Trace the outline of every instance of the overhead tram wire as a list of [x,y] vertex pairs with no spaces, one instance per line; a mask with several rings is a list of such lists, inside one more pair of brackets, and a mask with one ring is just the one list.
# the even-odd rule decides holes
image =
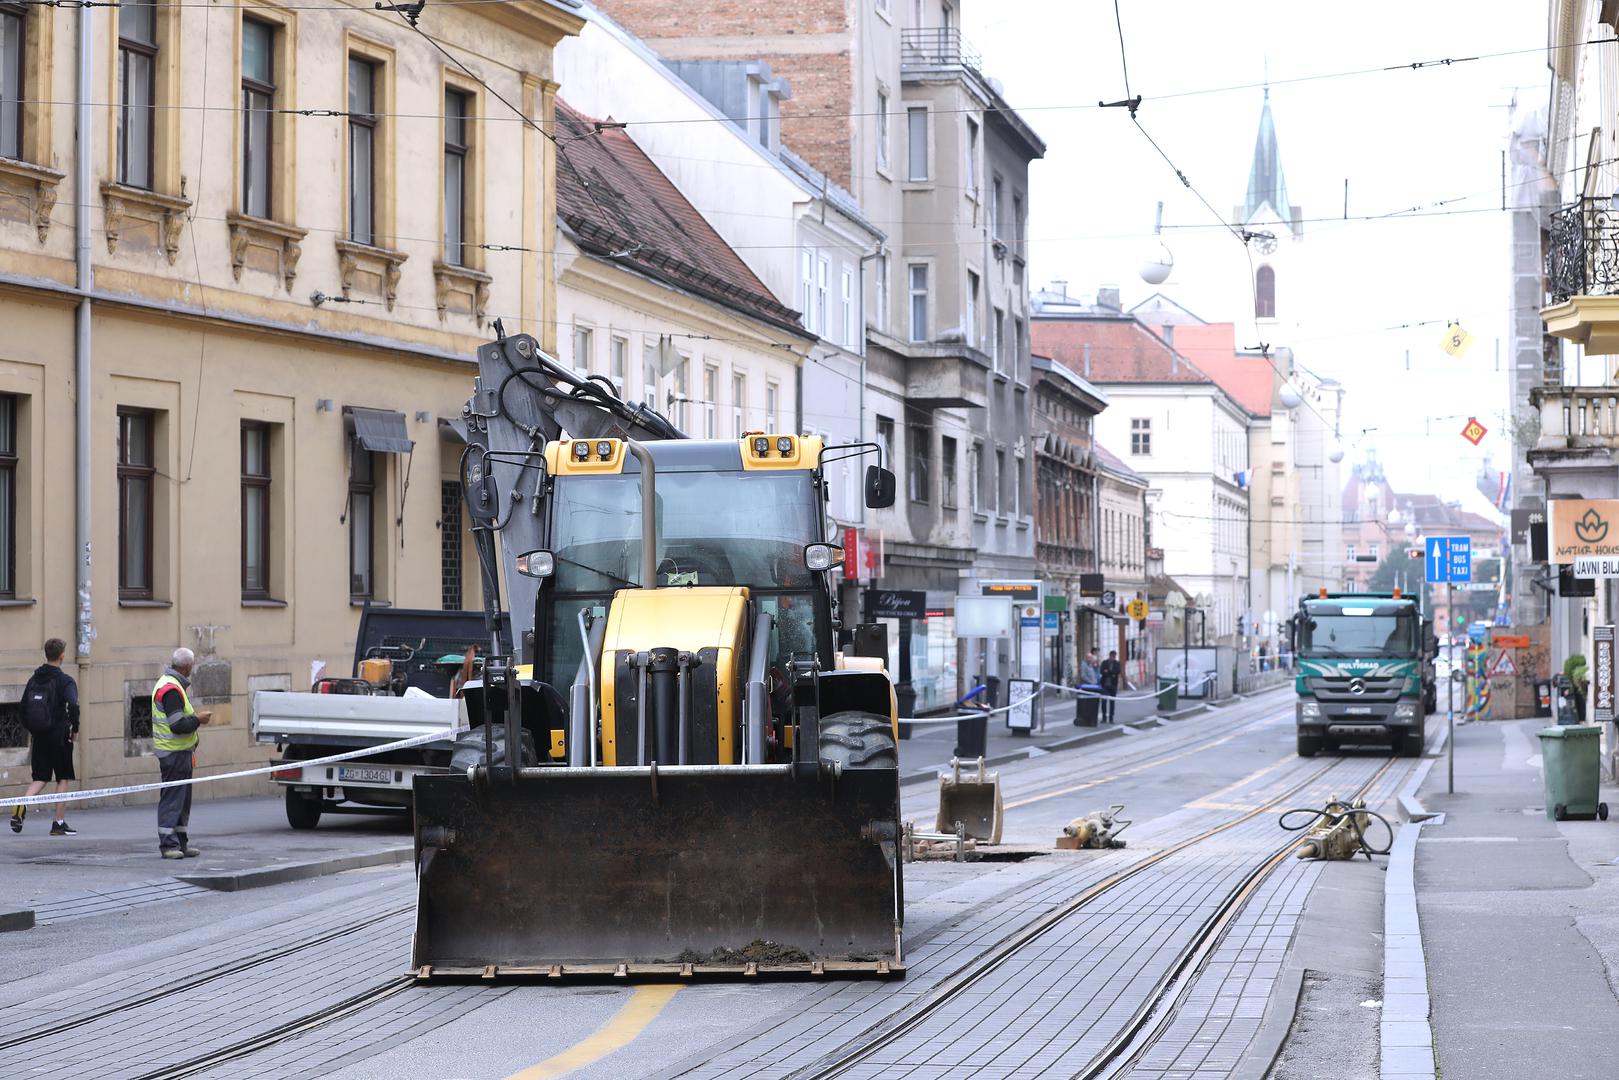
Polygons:
[[[1371,75],[1454,67],[1470,63],[1612,43],[1612,39],[1589,39],[1565,44],[1488,51],[1466,56],[1417,60],[1274,79],[1259,83],[1244,83],[1187,89],[1155,95],[1151,100],[1165,101],[1272,87]],[[256,3],[246,0],[213,3],[206,0],[154,0],[141,6],[164,8],[357,12],[376,11],[389,12],[417,6],[413,4],[313,3]],[[724,116],[705,117],[653,118],[620,122],[627,126],[749,122],[760,118],[751,116],[736,120]],[[20,6],[71,8],[121,8],[122,0],[10,0]],[[809,114],[788,114],[769,117],[784,123],[872,117],[880,113],[858,110],[846,112]],[[1087,111],[1099,108],[1089,101],[1012,107],[1012,112]],[[440,7],[521,6],[542,0],[434,0]],[[982,108],[932,109],[935,115],[984,112]],[[151,105],[151,109],[174,108],[179,106]],[[900,115],[896,110],[890,110],[888,116]],[[347,113],[333,109],[332,115]],[[379,116],[405,115],[375,113]]]
[[[1242,246],[1249,268],[1248,278],[1254,310],[1257,311],[1258,301],[1252,252],[1248,242],[1258,236],[1245,228],[1226,222],[1223,216],[1181,170],[1141,123],[1137,112],[1144,98],[1137,96],[1124,101],[1112,103],[1113,107],[1127,105],[1131,122],[1186,187]],[[1280,369],[1272,357],[1269,343],[1261,341],[1256,350],[1284,383],[1291,377]],[[1305,397],[1301,397],[1301,402],[1323,425],[1336,431],[1336,427]],[[1125,46],[1121,20],[1117,3],[1115,3],[1115,20],[1118,31],[1122,63],[1125,54]],[[1111,107],[1100,103],[1098,107]],[[1129,95],[1128,83],[1125,91]]]

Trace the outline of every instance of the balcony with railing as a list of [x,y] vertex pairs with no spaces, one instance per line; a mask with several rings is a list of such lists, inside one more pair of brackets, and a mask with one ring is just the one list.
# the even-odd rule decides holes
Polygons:
[[1541,313],[1549,334],[1581,344],[1591,354],[1619,354],[1619,204],[1608,198],[1581,198],[1551,214],[1544,263],[1549,304]]
[[956,68],[964,68],[982,74],[981,56],[962,36],[959,29],[951,27],[905,29],[901,33],[902,74],[910,74],[917,71]]
[[1537,408],[1538,431],[1523,433],[1535,438],[1529,456],[1531,466],[1545,460],[1546,455],[1564,455],[1570,452],[1619,449],[1619,386],[1568,386],[1536,388],[1530,391],[1530,401]]

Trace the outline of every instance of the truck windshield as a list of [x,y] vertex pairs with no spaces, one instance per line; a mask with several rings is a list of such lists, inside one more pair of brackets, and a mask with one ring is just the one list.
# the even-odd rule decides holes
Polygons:
[[1413,656],[1417,654],[1418,621],[1411,609],[1395,605],[1308,605],[1299,623],[1298,654],[1305,657],[1326,657]]
[[[804,545],[820,541],[816,496],[810,472],[658,472],[657,477],[658,585],[743,585],[781,589],[808,589],[814,581],[804,563]],[[639,584],[642,534],[640,473],[558,479],[552,501],[552,549],[556,558],[556,593],[605,593]]]

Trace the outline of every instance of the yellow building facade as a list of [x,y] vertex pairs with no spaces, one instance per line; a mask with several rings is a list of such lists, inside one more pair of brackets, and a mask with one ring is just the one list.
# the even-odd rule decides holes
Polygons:
[[[551,49],[582,22],[560,3],[435,7],[414,28],[403,15],[357,4],[224,6],[126,2],[119,9],[12,7],[0,0],[10,48],[0,55],[0,793],[13,793],[29,779],[15,703],[47,637],[63,637],[84,708],[75,766],[86,787],[155,780],[146,713],[151,686],[176,645],[198,652],[195,698],[216,715],[199,748],[199,773],[224,771],[267,760],[248,735],[248,693],[260,688],[307,689],[313,663],[347,674],[360,610],[367,602],[406,608],[477,607],[478,577],[458,498],[459,445],[449,426],[472,390],[473,354],[498,319],[556,349],[552,112]],[[202,786],[205,796],[265,789],[259,780]],[[75,130],[88,118],[82,161]]]

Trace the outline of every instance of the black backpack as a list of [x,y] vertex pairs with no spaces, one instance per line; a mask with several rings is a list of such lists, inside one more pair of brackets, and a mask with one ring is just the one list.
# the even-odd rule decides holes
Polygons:
[[36,676],[30,678],[24,689],[20,705],[20,715],[23,726],[32,736],[43,736],[49,734],[55,725],[60,713],[56,677],[40,678]]

